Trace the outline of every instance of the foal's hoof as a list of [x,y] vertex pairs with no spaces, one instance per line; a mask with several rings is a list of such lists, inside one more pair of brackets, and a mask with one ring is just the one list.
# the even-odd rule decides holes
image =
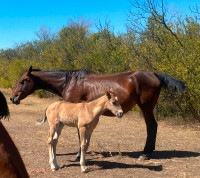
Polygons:
[[50,169],[54,172],[56,171],[59,170],[60,167],[59,166],[55,168]]
[[87,173],[88,171],[88,169],[86,167],[85,169],[80,171],[83,173]]
[[50,170],[54,171],[53,172],[57,171],[59,169],[54,168]]
[[150,159],[151,155],[147,154],[143,154],[137,159],[141,161],[148,160]]

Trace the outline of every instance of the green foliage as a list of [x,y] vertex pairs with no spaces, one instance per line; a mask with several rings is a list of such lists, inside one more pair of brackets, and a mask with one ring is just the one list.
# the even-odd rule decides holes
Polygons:
[[[82,21],[76,22],[72,22],[61,29],[59,33],[52,38],[44,41],[38,40],[22,44],[14,49],[0,50],[0,85],[7,87],[14,87],[21,73],[31,65],[35,68],[46,69],[67,69],[88,68],[97,72],[104,74],[114,73],[139,69],[166,73],[174,77],[185,81],[187,89],[182,94],[178,94],[168,91],[162,91],[159,100],[159,114],[165,116],[178,115],[182,117],[193,117],[198,118],[200,115],[200,31],[200,25],[195,19],[187,17],[184,19],[177,19],[176,23],[167,23],[168,27],[173,31],[171,32],[162,24],[150,17],[146,25],[147,29],[138,36],[133,31],[128,31],[123,34],[114,34],[107,26],[95,32],[91,32],[88,25]],[[41,97],[46,97],[47,94],[40,90],[36,93]]]

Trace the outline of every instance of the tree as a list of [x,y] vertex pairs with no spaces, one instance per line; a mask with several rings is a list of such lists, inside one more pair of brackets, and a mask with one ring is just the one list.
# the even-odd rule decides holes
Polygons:
[[[130,25],[128,25],[128,27],[135,32],[133,33],[139,34],[137,35],[145,34],[144,32],[147,30],[148,26],[148,22],[149,18],[156,23],[162,25],[178,42],[181,47],[183,47],[183,45],[176,34],[173,31],[168,24],[170,21],[168,23],[166,18],[168,14],[167,15],[168,12],[166,8],[165,9],[164,1],[162,0],[135,0],[130,2],[133,8],[133,10],[129,10],[128,22],[129,20]],[[175,13],[171,14],[170,15],[170,20],[171,20],[175,17]]]
[[35,32],[36,37],[41,41],[46,41],[50,42],[54,36],[53,33],[52,33],[50,28],[46,26],[41,26],[39,30]]
[[185,91],[182,95],[175,95],[169,92],[161,94],[160,101],[162,109],[165,113],[177,113],[179,110],[182,116],[192,115],[197,118],[199,117],[200,113],[199,109],[200,105],[200,101],[196,99],[200,96],[200,75],[199,68],[200,64],[199,47],[200,31],[199,24],[196,19],[187,16],[183,19],[179,17],[173,23],[171,19],[177,17],[172,14],[169,15],[167,10],[164,5],[163,1],[150,0],[142,1],[136,0],[131,4],[135,9],[129,13],[129,29],[136,34],[137,39],[135,45],[134,51],[138,59],[138,66],[142,66],[143,69],[157,71],[167,73],[186,82],[187,87]]

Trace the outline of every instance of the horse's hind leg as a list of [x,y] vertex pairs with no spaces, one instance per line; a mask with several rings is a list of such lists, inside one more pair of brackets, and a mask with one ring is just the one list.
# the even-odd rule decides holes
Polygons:
[[153,152],[153,150],[155,150],[156,137],[157,133],[157,123],[153,114],[153,110],[157,102],[158,97],[159,93],[158,91],[158,93],[154,93],[153,97],[147,102],[143,104],[139,103],[139,105],[143,113],[145,120],[147,132],[147,137],[146,142],[143,153],[139,158],[141,160],[151,159],[150,158]]
[[142,160],[150,159],[151,156],[153,152],[153,150],[155,150],[156,137],[157,133],[157,123],[153,114],[154,113],[150,113],[150,114],[145,116],[144,115],[147,129],[147,135],[146,144],[144,148],[143,154],[141,155],[139,159]]

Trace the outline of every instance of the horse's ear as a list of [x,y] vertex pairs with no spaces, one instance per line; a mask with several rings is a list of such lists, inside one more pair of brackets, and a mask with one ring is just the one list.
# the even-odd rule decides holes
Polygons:
[[113,88],[110,88],[109,92],[110,91],[112,93],[114,93]]
[[28,75],[30,75],[32,71],[32,66],[30,66],[27,72]]
[[106,91],[105,93],[108,99],[112,99],[111,98],[110,92]]

